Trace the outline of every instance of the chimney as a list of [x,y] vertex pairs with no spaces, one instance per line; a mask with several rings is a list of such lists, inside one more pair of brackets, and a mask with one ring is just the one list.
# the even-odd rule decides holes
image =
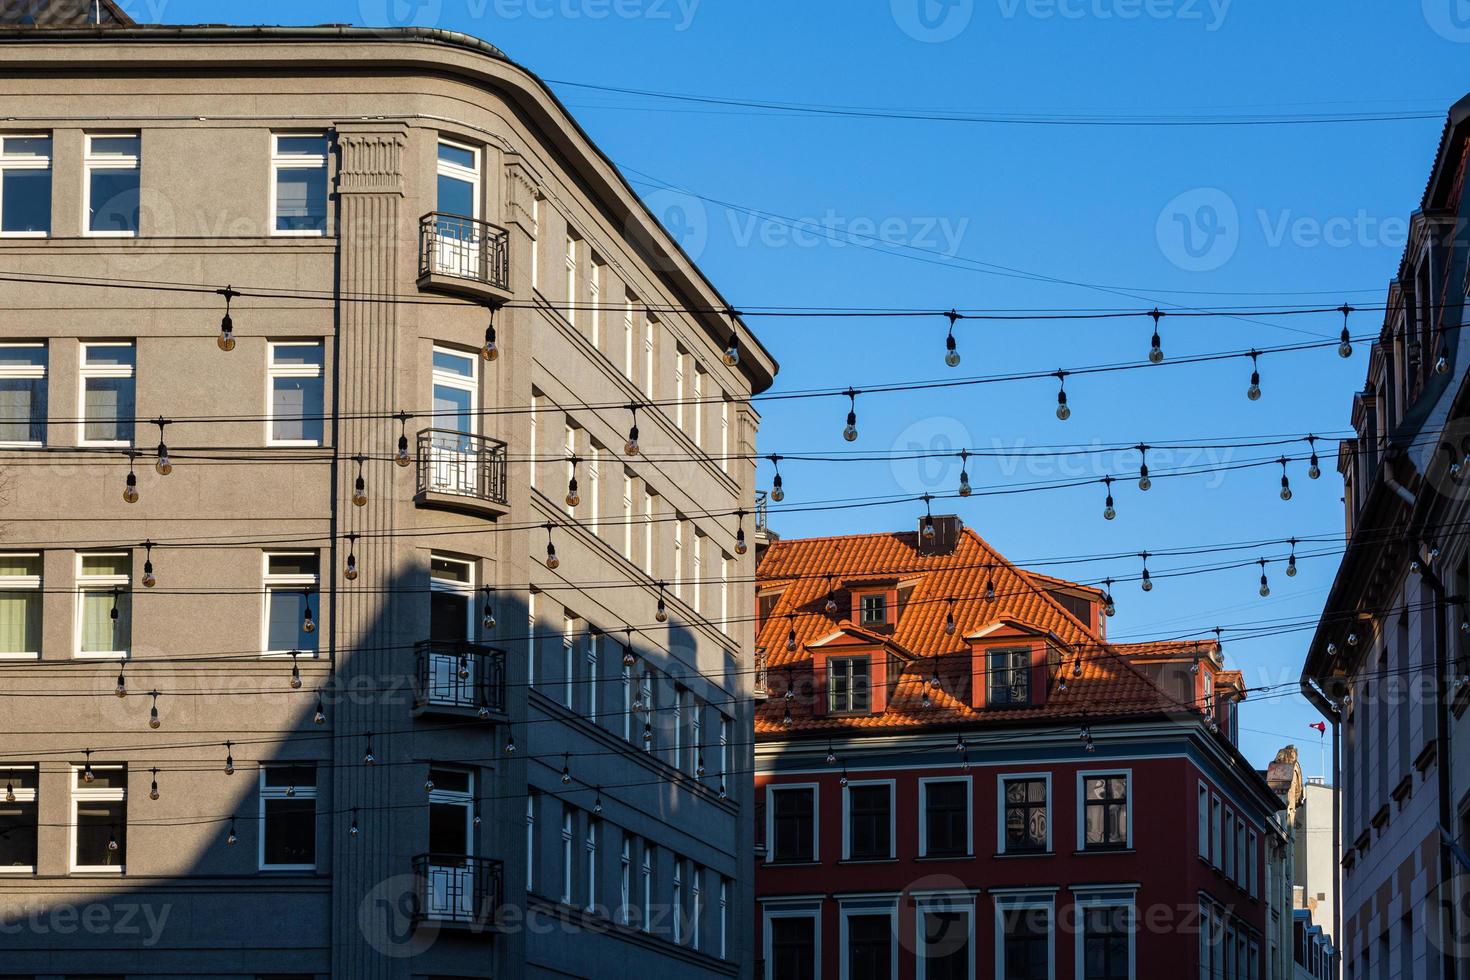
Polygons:
[[963,527],[961,519],[956,515],[934,515],[932,519],[934,534],[933,539],[925,539],[924,530],[928,518],[920,518],[917,551],[922,555],[936,556],[952,554],[956,551]]

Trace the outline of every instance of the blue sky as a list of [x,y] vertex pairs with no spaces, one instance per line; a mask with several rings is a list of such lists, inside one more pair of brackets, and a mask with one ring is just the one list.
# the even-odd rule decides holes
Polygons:
[[[1327,125],[1133,127],[981,124],[801,116],[611,95],[559,84],[557,92],[656,210],[677,224],[708,274],[736,306],[939,308],[1127,308],[1379,304],[1402,251],[1405,221],[1420,200],[1442,119]],[[422,24],[480,35],[546,79],[751,100],[990,113],[1190,116],[1444,111],[1470,88],[1470,4],[1463,0],[1268,4],[1221,0],[742,0],[260,0],[247,6],[187,0],[134,0],[124,5],[139,19],[187,22]],[[1330,349],[1262,358],[1262,399],[1248,402],[1246,360],[1070,379],[1071,420],[1056,420],[1054,380],[859,398],[859,450],[1003,448],[1009,456],[970,464],[976,486],[1054,479],[1056,460],[1021,456],[1026,447],[1341,433],[1365,370],[1366,344],[1345,362]],[[1157,482],[1147,494],[1120,482],[1117,521],[1103,522],[1101,486],[941,502],[1017,562],[1332,533],[1343,527],[1334,442],[1323,442],[1324,477],[1309,483],[1302,462],[1291,465],[1293,500],[1281,502],[1276,466]],[[1112,320],[959,324],[960,368],[943,366],[943,320],[761,319],[750,321],[783,365],[778,390],[984,375],[1144,359],[1150,331],[1146,317]],[[1119,583],[1113,637],[1140,640],[1271,620],[1304,621],[1318,614],[1337,559],[1304,559],[1294,580],[1271,567],[1272,597],[1257,596],[1258,567],[1163,579],[1150,594]],[[788,502],[952,490],[957,466],[896,466],[887,462],[783,465]],[[1163,321],[1168,356],[1263,347],[1336,336],[1342,317],[1334,313],[1264,322],[1225,318]],[[1309,775],[1319,771],[1315,715],[1300,697],[1259,696],[1244,709],[1242,748],[1258,766],[1295,740]],[[762,452],[840,451],[845,401],[765,404]],[[1296,682],[1309,630],[1227,645],[1227,657],[1255,687]],[[783,536],[912,528],[921,510],[913,504],[774,516]],[[791,227],[659,188],[658,180],[713,199],[818,223],[831,234],[792,236]],[[1280,449],[1235,449],[1191,456],[1150,453],[1153,470],[1280,455]],[[1048,568],[1083,581],[1138,573],[1138,559]],[[1136,472],[1135,454],[1079,462],[1088,477]],[[1138,296],[1037,280],[1034,275],[1111,287]],[[1355,315],[1354,333],[1376,331],[1378,314]],[[1198,559],[1158,559],[1154,575]],[[1033,275],[996,275],[983,262]],[[900,243],[872,249],[869,234]]]

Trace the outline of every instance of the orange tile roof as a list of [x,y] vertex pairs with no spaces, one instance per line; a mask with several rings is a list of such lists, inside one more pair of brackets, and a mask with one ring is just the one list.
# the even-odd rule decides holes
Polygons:
[[[961,532],[953,554],[920,555],[918,532],[878,533],[775,541],[758,565],[757,584],[761,591],[782,590],[756,641],[766,651],[773,696],[757,710],[756,735],[775,736],[791,731],[927,726],[937,724],[1099,720],[1103,718],[1180,711],[1181,707],[1124,656],[1061,606],[1045,589],[1059,585],[1097,591],[1016,568],[968,527]],[[808,646],[840,629],[861,630],[850,621],[851,597],[843,583],[898,580],[913,588],[900,610],[891,635],[868,634],[899,652],[902,666],[884,713],[870,716],[818,717],[803,698],[782,699],[788,675],[800,691],[813,659]],[[964,637],[1003,618],[1054,636],[1066,668],[1052,677],[1044,704],[1030,708],[976,709],[952,693],[969,691],[972,649]],[[921,707],[924,690],[936,669],[941,679],[940,690],[930,689],[933,707]],[[830,587],[839,608],[834,616],[824,612]],[[952,609],[957,629],[945,633],[946,614]],[[795,630],[796,650],[787,650],[788,633]],[[1076,657],[1083,663],[1081,677],[1072,675]],[[988,583],[995,588],[995,601],[984,599]],[[788,707],[794,723],[788,727],[782,721]]]

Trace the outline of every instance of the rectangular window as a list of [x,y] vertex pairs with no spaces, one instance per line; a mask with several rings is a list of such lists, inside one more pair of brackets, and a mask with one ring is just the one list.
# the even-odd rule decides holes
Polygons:
[[597,904],[597,874],[600,821],[590,816],[587,821],[587,829],[584,845],[585,854],[586,906],[589,911],[595,909]]
[[722,554],[720,564],[720,572],[719,595],[720,600],[719,623],[721,629],[728,633],[730,627],[731,585],[733,578],[734,560],[727,555]]
[[[633,667],[625,662],[621,668],[622,710],[622,730],[624,739],[631,741],[633,736],[632,720],[635,709],[634,704],[634,688]],[[624,645],[625,654],[631,649]]]
[[602,333],[603,315],[600,308],[602,283],[604,275],[604,266],[594,254],[590,259],[589,298],[589,316],[590,340],[593,347],[600,351],[602,347]]
[[730,403],[727,397],[720,402],[720,444],[721,467],[727,474],[731,468],[732,461],[730,457]]
[[989,656],[989,678],[987,703],[991,705],[1025,705],[1030,703],[1030,650],[1012,650],[992,651]]
[[672,719],[672,756],[671,763],[676,769],[683,768],[684,746],[684,706],[688,693],[684,688],[676,686],[674,692]]
[[699,865],[691,863],[690,868],[691,887],[690,920],[690,944],[694,950],[702,949],[703,915],[704,907],[703,884],[704,871]]
[[632,296],[627,296],[624,303],[623,320],[623,371],[625,378],[631,382],[635,380],[635,366],[636,362],[635,347],[635,325],[634,302]]
[[272,134],[273,203],[273,233],[280,235],[320,236],[325,234],[327,213],[328,183],[327,169],[328,139],[325,134]]
[[1050,850],[1048,800],[1048,781],[1044,778],[1025,777],[1002,779],[1003,813],[1003,853],[1030,852],[1044,852]]
[[6,787],[5,797],[0,797],[0,874],[33,872],[36,864],[38,831],[37,790],[37,766],[0,766],[0,780]]
[[769,917],[769,930],[770,963],[768,977],[772,980],[817,980],[816,958],[817,918],[810,915],[783,915]]
[[318,589],[319,556],[313,552],[264,553],[264,653],[282,655],[296,652],[315,657],[318,646],[313,598]]
[[527,684],[534,687],[537,683],[538,673],[537,669],[538,651],[537,618],[536,612],[537,594],[533,589],[528,595],[527,604],[527,632],[526,636],[527,678]]
[[730,771],[730,732],[731,722],[729,718],[721,714],[719,721],[719,772],[723,784]]
[[920,947],[917,955],[918,967],[918,980],[971,980],[970,966],[973,955],[971,946],[972,934],[969,911],[960,909],[919,909]]
[[856,860],[887,859],[893,857],[892,839],[893,805],[893,785],[889,783],[874,784],[852,783],[846,789],[847,819],[847,859]]
[[564,905],[572,903],[574,868],[573,846],[574,836],[574,817],[572,807],[563,804],[562,833],[562,878],[561,901]]
[[731,882],[727,879],[721,877],[719,895],[719,920],[718,955],[723,959],[728,958],[729,916],[730,890]]
[[704,447],[703,422],[704,373],[695,362],[693,366],[691,400],[691,437],[696,446]]
[[590,628],[586,634],[584,642],[585,646],[584,659],[586,675],[585,686],[587,693],[587,716],[589,720],[596,721],[598,714],[599,668],[599,635]]
[[132,342],[82,343],[80,366],[81,413],[83,420],[81,443],[86,444],[129,446],[134,440],[136,348]]
[[87,224],[84,233],[96,236],[135,237],[139,232],[140,168],[140,136],[136,134],[86,134],[84,162]]
[[1223,814],[1221,801],[1219,797],[1211,795],[1211,864],[1217,868],[1222,868],[1222,825]]
[[42,559],[39,553],[0,553],[0,659],[34,659],[40,657],[42,602]]
[[323,343],[319,341],[302,342],[271,342],[268,346],[268,372],[270,395],[269,443],[273,445],[318,446],[323,443],[324,419]]
[[769,807],[771,827],[767,835],[770,845],[769,862],[811,862],[816,858],[815,788],[811,787],[769,787],[768,791],[771,803]]
[[72,838],[71,870],[86,872],[123,872],[126,860],[126,820],[127,770],[124,765],[93,765],[89,762],[82,765],[73,765],[71,834]]
[[1207,786],[1202,781],[1198,786],[1197,820],[1198,824],[1198,856],[1206,861],[1210,859],[1210,817],[1209,794]]
[[1253,898],[1258,897],[1257,864],[1258,836],[1254,830],[1248,832],[1248,841],[1245,856],[1246,865],[1245,874],[1245,881],[1248,894]]
[[886,626],[886,596],[882,594],[870,594],[859,597],[860,624],[867,627]]
[[685,397],[685,363],[688,356],[681,346],[676,344],[676,350],[674,360],[674,395],[675,423],[682,431],[685,427],[686,414]]
[[703,702],[699,698],[691,696],[690,701],[690,764],[689,773],[697,778],[703,776],[704,772],[702,721],[705,707]]
[[827,663],[827,693],[828,709],[830,713],[865,713],[871,711],[871,698],[868,657],[852,657],[830,659]]
[[562,642],[563,703],[568,707],[573,706],[575,677],[575,638],[578,626],[577,619],[570,612],[564,611]]
[[923,822],[921,826],[922,841],[921,856],[933,857],[966,855],[970,853],[970,780],[961,778],[920,780],[920,802]]
[[641,913],[641,929],[645,932],[651,931],[653,919],[653,889],[654,847],[645,840],[643,844],[640,871],[640,889],[642,898]]
[[1083,849],[1090,850],[1126,848],[1129,844],[1129,776],[1125,774],[1112,774],[1092,775],[1082,776],[1083,816]]
[[0,237],[46,237],[51,229],[52,175],[52,138],[48,135],[0,135]]
[[645,712],[642,739],[645,751],[651,753],[655,751],[656,734],[651,723],[656,710],[653,671],[649,668],[645,668],[640,681],[639,702],[641,710]]
[[577,252],[577,239],[569,233],[566,240],[565,261],[565,296],[566,302],[564,312],[567,321],[575,326],[579,319],[576,307],[580,299],[577,288],[578,259]]
[[672,528],[672,574],[671,590],[674,595],[683,598],[683,532],[685,520],[676,513]]
[[437,144],[436,167],[436,210],[440,213],[438,262],[441,269],[449,274],[471,276],[478,272],[479,246],[471,219],[479,218],[480,211],[480,177],[479,150],[474,147],[461,145],[441,139]]
[[534,892],[536,881],[536,817],[537,795],[534,789],[527,794],[525,815],[526,831],[525,835],[527,891]]
[[893,932],[892,917],[887,913],[845,915],[847,939],[844,954],[846,962],[843,976],[851,980],[893,980]]
[[533,389],[530,408],[529,458],[528,465],[528,481],[531,488],[536,488],[538,484],[538,472],[540,468],[538,452],[540,426],[542,396]]
[[1050,909],[1046,907],[1008,907],[1000,909],[1001,927],[1001,966],[1000,975],[1003,980],[1049,980],[1051,973]]
[[651,315],[645,315],[643,350],[644,360],[643,383],[643,392],[651,398],[654,394],[656,373],[655,364],[655,335],[657,328],[657,320]]
[[626,926],[632,923],[632,866],[633,838],[625,832],[622,836],[619,869],[619,894],[618,921]]
[[675,856],[673,863],[673,901],[672,908],[673,942],[678,943],[685,942],[684,901],[684,859]]
[[259,863],[262,870],[305,870],[314,868],[316,863],[316,815],[317,775],[314,763],[264,766],[260,771],[260,844]]
[[634,558],[634,506],[635,494],[634,477],[631,472],[625,470],[622,483],[622,550],[623,556],[631,562]]
[[1082,919],[1083,936],[1082,940],[1083,980],[1132,980],[1130,947],[1132,939],[1131,910],[1125,906],[1084,907]]
[[47,429],[47,345],[43,342],[0,344],[0,444],[38,446],[45,444]]
[[131,555],[126,553],[102,553],[78,555],[78,657],[123,658],[129,656],[131,627]]

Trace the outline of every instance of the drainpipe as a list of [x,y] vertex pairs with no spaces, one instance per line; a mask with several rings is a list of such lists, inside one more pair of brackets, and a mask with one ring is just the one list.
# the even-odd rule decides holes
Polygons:
[[1382,478],[1386,486],[1394,492],[1412,508],[1417,504],[1417,497],[1394,478],[1386,461],[1381,468]]
[[[1411,567],[1435,595],[1435,696],[1437,753],[1436,766],[1438,801],[1439,845],[1439,878],[1442,888],[1448,887],[1455,874],[1455,857],[1451,848],[1453,836],[1449,831],[1453,818],[1451,795],[1451,749],[1449,737],[1447,686],[1448,669],[1446,616],[1451,600],[1442,582],[1425,561],[1413,562]],[[1445,980],[1454,980],[1456,973],[1456,960],[1450,942],[1442,942],[1442,975]],[[1439,904],[1440,935],[1447,938],[1453,934],[1453,904],[1442,900]]]
[[[1332,945],[1340,951],[1343,947],[1344,924],[1342,919],[1341,842],[1341,779],[1340,730],[1341,716],[1336,705],[1314,684],[1304,676],[1300,682],[1301,692],[1332,725],[1332,856],[1333,902],[1334,935]],[[1341,960],[1341,955],[1333,971],[1335,977],[1339,975]]]

